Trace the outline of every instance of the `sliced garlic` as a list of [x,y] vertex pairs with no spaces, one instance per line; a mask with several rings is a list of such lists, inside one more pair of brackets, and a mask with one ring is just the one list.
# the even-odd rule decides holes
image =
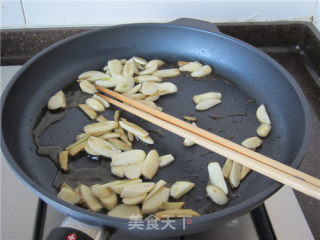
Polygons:
[[127,59],[120,59],[119,62],[120,60],[121,64],[125,65],[127,61]]
[[228,179],[230,173],[232,168],[233,162],[231,159],[226,159],[226,160],[223,166],[222,170],[224,178]]
[[144,70],[138,73],[140,75],[150,75],[154,73],[157,69],[158,67],[157,63],[152,63],[154,64],[150,64],[150,66]]
[[221,93],[217,92],[208,92],[206,93],[201,94],[197,95],[196,94],[193,98],[193,101],[197,104],[204,100],[212,98],[215,99],[221,99],[222,95]]
[[141,93],[135,93],[137,94],[133,94],[128,97],[135,100],[141,100],[146,98],[146,95]]
[[180,73],[179,69],[175,68],[171,68],[173,69],[156,70],[158,71],[154,72],[154,75],[162,78],[167,78],[174,77],[180,75]]
[[109,216],[121,218],[132,219],[132,217],[136,217],[137,219],[141,219],[142,217],[141,211],[139,207],[137,206],[132,206],[124,204],[120,204],[109,211],[107,215]]
[[141,171],[143,164],[143,162],[141,162],[134,164],[130,164],[125,167],[124,175],[129,179],[135,179],[140,177],[141,175]]
[[169,155],[160,156],[160,167],[163,167],[168,165],[174,161],[174,158],[172,154],[167,154]]
[[[188,139],[184,139],[183,145],[187,147],[193,146],[195,143],[192,141]],[[197,126],[195,122],[192,123],[193,126]]]
[[93,120],[94,119],[96,119],[97,115],[97,114],[92,108],[85,104],[79,104],[78,106],[89,118]]
[[87,142],[84,148],[86,152],[90,155],[94,156],[98,156],[101,154],[97,152],[92,149],[88,144]]
[[125,186],[137,183],[141,183],[143,181],[140,179],[127,179],[125,180],[118,180],[105,184],[106,185],[111,189],[114,193],[121,194],[121,193]]
[[194,217],[200,216],[200,214],[191,209],[168,209],[170,210],[166,210],[158,212],[155,215],[156,218],[159,219],[177,218]]
[[87,137],[88,140],[89,134],[83,133],[80,134],[79,133],[76,137],[76,139],[77,141],[85,137]]
[[213,162],[208,165],[208,171],[211,184],[212,184],[219,187],[219,188],[223,190],[226,195],[228,194],[228,190],[227,185],[224,178],[223,173],[221,169],[220,164],[217,162]]
[[189,63],[188,62],[179,60],[177,63],[178,66],[180,67],[185,65]]
[[111,165],[113,166],[126,165],[131,164],[135,164],[141,162],[145,160],[146,156],[145,152],[143,150],[135,149],[133,150],[132,150],[116,154],[113,155]]
[[163,187],[158,191],[146,201],[143,202],[142,209],[142,213],[144,214],[148,214],[153,213],[160,209],[161,206],[163,202],[167,202],[169,198],[170,189],[166,187]]
[[151,144],[150,145],[154,144],[154,140],[149,136],[145,136],[147,137],[138,137],[141,141],[147,144]]
[[132,144],[129,140],[126,134],[125,133],[124,129],[120,126],[121,127],[119,127],[114,130],[115,132],[120,134],[120,139],[124,142],[129,146],[130,146],[131,148]]
[[196,110],[201,111],[208,110],[208,109],[213,107],[219,104],[220,102],[221,104],[221,100],[219,99],[209,98],[211,99],[207,99],[200,102],[196,105]]
[[84,132],[90,134],[99,133],[103,133],[107,131],[109,131],[117,127],[118,125],[119,124],[115,121],[108,121],[106,122],[102,122],[90,124],[85,126],[84,128]]
[[158,69],[159,68],[162,67],[165,63],[164,61],[156,59],[150,61],[146,64],[145,68],[149,68],[155,64],[157,64]]
[[241,171],[240,180],[244,179],[251,171],[251,169],[245,166],[242,166]]
[[159,77],[154,75],[142,75],[134,77],[135,82],[141,83],[146,82],[160,82],[163,80]]
[[98,153],[103,156],[109,158],[111,158],[111,156],[120,152],[122,151],[113,148],[112,144],[102,139],[95,137],[91,136],[88,140],[88,145],[94,152]]
[[101,103],[105,108],[109,108],[110,106],[110,104],[103,98],[95,94],[93,95],[93,99],[95,99]]
[[133,86],[134,88],[134,81],[133,77],[129,75],[124,75],[126,76],[121,76],[120,75],[119,80],[114,90],[114,91],[122,93],[126,92],[132,88]]
[[130,96],[136,93],[141,89],[142,85],[143,84],[137,84],[137,85],[130,89],[126,92],[123,93],[123,95],[128,96]]
[[160,98],[160,92],[158,91],[153,94],[148,96],[143,100],[155,102],[156,101]]
[[253,136],[255,137],[251,137],[246,139],[241,143],[244,147],[254,150],[262,145],[262,141],[259,137]]
[[219,187],[212,185],[208,185],[206,188],[207,193],[209,197],[210,197],[212,201],[219,205],[223,205],[228,203],[228,198],[226,194],[225,194],[223,190],[222,191]]
[[115,132],[110,132],[112,133],[107,133],[103,135],[99,136],[100,138],[104,139],[115,138],[119,138],[120,136],[120,134]]
[[121,178],[125,177],[124,176],[124,174],[126,166],[122,165],[118,166],[111,166],[111,172],[112,174]]
[[261,124],[257,129],[256,131],[258,136],[263,137],[267,137],[269,134],[271,130],[271,125],[266,123],[261,123]]
[[[94,76],[101,76],[103,78],[105,75],[105,73],[99,71],[91,70],[92,71],[88,71],[81,73],[78,77],[78,79],[83,80],[93,79],[91,78]],[[100,79],[96,77],[94,77],[97,79],[93,80],[94,81]]]
[[134,134],[130,133],[132,132],[127,132],[128,136],[128,140],[131,142],[133,142],[135,138]]
[[110,138],[108,139],[107,140],[107,141],[114,145],[117,149],[125,151],[132,150],[132,147],[128,145],[124,142],[116,138]]
[[113,60],[108,61],[108,68],[112,76],[115,76],[120,74],[122,70],[122,66],[121,62],[117,59],[113,59]]
[[144,201],[145,202],[155,194],[162,188],[167,184],[164,180],[159,180],[155,185],[153,189],[148,194],[145,198]]
[[109,72],[109,68],[107,64],[106,66],[103,67],[103,71],[107,72],[108,70]]
[[87,99],[86,99],[85,103],[90,107],[96,111],[101,112],[105,111],[105,109],[103,105],[97,100],[93,98],[89,98]]
[[148,62],[144,59],[140,57],[136,57],[136,56],[132,58],[134,62],[135,62],[142,65],[146,65],[147,63]]
[[99,122],[107,122],[108,120],[102,115],[99,116],[95,119]]
[[165,82],[163,83],[159,83],[158,86],[158,90],[160,95],[172,94],[173,93],[177,92],[178,90],[177,86],[174,84],[169,82]]
[[145,159],[144,163],[141,170],[141,174],[147,179],[152,179],[153,177],[156,173],[159,167],[160,161],[158,153],[156,150],[150,150]]
[[78,79],[82,80],[86,80],[90,82],[95,82],[95,81],[104,79],[109,77],[108,75],[102,72],[98,71],[88,71],[83,73],[78,76]]
[[70,204],[74,205],[80,202],[80,196],[79,194],[75,192],[71,189],[64,187],[62,187],[57,196],[59,198]]
[[82,91],[83,92],[89,94],[93,94],[97,92],[97,89],[88,81],[86,80],[82,80],[84,81],[81,81],[79,85]]
[[163,210],[167,210],[180,209],[185,205],[185,202],[163,202],[161,206],[162,211]]
[[[74,155],[74,154],[71,154],[71,152],[74,152],[76,154],[77,152],[81,150],[82,150],[81,148],[85,148],[84,147],[89,137],[89,135],[88,134],[84,134],[80,139],[76,139],[78,140],[74,143],[66,147],[65,150],[67,150],[69,153],[69,154]],[[79,146],[80,148],[80,150],[79,150]],[[78,150],[76,150],[77,148]]]
[[212,68],[208,65],[205,65],[199,68],[195,71],[194,70],[191,74],[192,77],[197,78],[203,77],[210,74],[212,72]]
[[141,183],[131,184],[124,187],[122,191],[120,196],[123,198],[126,197],[136,197],[149,192],[152,190],[155,184],[152,182],[145,182]]
[[196,61],[192,62],[190,62],[180,67],[179,68],[180,71],[194,72],[195,71],[199,69],[199,68],[203,66],[200,62]]
[[94,83],[97,85],[102,87],[109,88],[115,87],[118,83],[119,82],[119,78],[115,77],[110,77],[100,80],[98,80]]
[[60,168],[65,171],[69,170],[68,169],[68,151],[60,151],[58,155]]
[[127,205],[135,205],[141,203],[144,199],[146,197],[147,193],[144,193],[144,194],[134,197],[126,197],[122,199],[122,202]]
[[271,122],[265,107],[263,104],[259,106],[256,112],[256,116],[259,122],[261,123],[265,123],[271,125]]
[[85,147],[87,142],[88,136],[86,136],[84,137],[73,144],[67,147],[66,149],[71,156],[74,156],[80,152],[84,150]]
[[170,196],[174,198],[175,199],[177,199],[181,197],[188,192],[194,188],[195,184],[191,182],[187,181],[177,181],[171,186],[170,191]]
[[55,110],[61,108],[66,108],[66,101],[65,96],[62,90],[60,90],[53,96],[49,99],[48,104],[48,109],[53,110]]
[[89,208],[91,210],[95,212],[100,211],[102,208],[102,206],[98,199],[92,194],[91,189],[87,186],[83,184],[81,184],[80,187],[81,196],[84,202]]
[[107,186],[99,184],[95,184],[91,186],[91,191],[94,196],[98,198],[105,198],[109,197],[112,193],[112,192]]
[[99,198],[99,199],[103,206],[105,208],[109,211],[114,208],[117,204],[118,202],[118,198],[116,194],[112,192],[110,196],[105,198]]
[[119,123],[121,127],[129,132],[131,132],[135,135],[142,138],[148,136],[149,134],[148,132],[139,126],[135,124],[130,122],[120,121],[119,122]]
[[122,71],[123,76],[128,75],[132,77],[134,74],[135,73],[134,64],[132,61],[127,61],[124,66],[123,69],[123,73]]
[[156,84],[151,82],[146,82],[142,84],[141,92],[146,95],[151,95],[157,92],[158,90],[158,88]]
[[195,143],[192,141],[188,139],[184,139],[183,145],[187,147],[193,146]]
[[238,162],[233,161],[233,163],[231,171],[229,175],[229,182],[232,188],[237,188],[239,186],[241,178],[241,164],[237,163]]
[[194,117],[186,116],[183,117],[183,118],[188,121],[191,122],[196,122],[198,119]]

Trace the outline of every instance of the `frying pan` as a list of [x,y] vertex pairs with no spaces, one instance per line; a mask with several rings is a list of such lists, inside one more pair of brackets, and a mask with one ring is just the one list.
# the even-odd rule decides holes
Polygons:
[[[309,128],[309,114],[306,100],[296,82],[279,64],[259,50],[239,40],[220,33],[214,24],[192,19],[181,19],[167,24],[134,24],[109,27],[80,34],[57,43],[46,49],[29,60],[13,78],[3,94],[1,123],[2,137],[1,147],[7,160],[15,173],[35,194],[60,212],[85,222],[128,231],[128,220],[110,217],[102,213],[95,213],[80,207],[70,205],[57,198],[57,182],[64,180],[73,185],[79,180],[86,184],[110,182],[118,177],[111,176],[107,160],[96,161],[83,156],[72,162],[70,167],[75,170],[70,178],[57,171],[56,165],[49,158],[37,155],[33,134],[33,130],[39,120],[38,117],[44,114],[44,108],[50,96],[61,89],[66,88],[68,103],[73,92],[71,85],[81,72],[94,69],[101,69],[109,59],[139,56],[148,59],[161,59],[169,63],[174,63],[178,60],[196,60],[212,65],[215,73],[201,81],[196,81],[186,74],[164,81],[172,81],[180,88],[177,94],[162,97],[158,103],[168,113],[181,118],[193,112],[198,121],[197,125],[239,143],[246,138],[256,135],[255,131],[259,124],[255,118],[255,111],[260,104],[266,104],[271,117],[272,132],[264,141],[259,152],[294,167],[298,166],[302,160],[307,144]],[[207,230],[252,210],[280,188],[280,184],[255,172],[250,173],[237,189],[232,191],[228,205],[220,207],[211,202],[206,195],[205,188],[208,182],[207,164],[217,160],[222,166],[224,158],[214,153],[210,153],[198,146],[187,148],[183,147],[183,139],[163,130],[164,138],[154,133],[158,131],[157,127],[127,113],[122,113],[123,116],[149,130],[155,141],[155,146],[146,146],[139,143],[133,147],[143,149],[147,151],[155,147],[161,155],[172,153],[176,159],[174,163],[159,170],[153,181],[163,179],[167,181],[169,186],[178,180],[190,180],[196,184],[196,188],[184,196],[181,200],[186,202],[186,207],[199,211],[203,215],[194,219],[183,231],[183,220],[177,220],[172,224],[176,229],[166,228],[162,230],[146,230],[132,229],[130,233],[147,236],[170,236],[193,233]],[[65,118],[49,127],[40,137],[40,144],[45,145],[57,144],[65,146],[73,142],[75,137],[90,120],[76,108],[69,108]],[[196,112],[191,96],[207,91],[223,91],[223,103],[205,112]],[[213,120],[209,115],[226,115],[245,112],[247,116],[238,116]],[[114,110],[107,110],[106,116],[110,118]],[[83,95],[78,95],[78,101],[83,101]],[[100,170],[104,163],[104,171]],[[84,172],[79,168],[87,168]],[[55,179],[58,172],[59,178]]]

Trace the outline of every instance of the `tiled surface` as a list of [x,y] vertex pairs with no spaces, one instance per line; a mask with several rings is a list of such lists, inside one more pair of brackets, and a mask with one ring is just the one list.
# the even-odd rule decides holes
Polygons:
[[[265,1],[237,0],[233,1],[201,0],[202,1],[192,0],[185,1],[181,0],[169,1],[154,0],[144,1],[123,0],[119,1],[115,0],[109,0],[77,1],[69,0],[65,1],[45,0],[41,1],[29,0],[3,0],[3,5],[10,5],[12,1],[22,4],[26,22],[17,19],[21,19],[21,8],[16,10],[10,15],[5,15],[5,20],[1,26],[5,28],[20,27],[80,26],[101,25],[108,25],[139,22],[166,22],[183,17],[195,18],[218,22],[261,21],[294,20],[307,21],[312,21],[311,16],[315,15],[315,10],[318,0],[298,1],[290,1],[286,0],[276,1]],[[19,18],[14,17],[19,14]]]
[[3,27],[7,26],[14,27],[20,27],[25,25],[25,22],[23,10],[20,0],[6,0],[0,2],[1,10],[1,26]]

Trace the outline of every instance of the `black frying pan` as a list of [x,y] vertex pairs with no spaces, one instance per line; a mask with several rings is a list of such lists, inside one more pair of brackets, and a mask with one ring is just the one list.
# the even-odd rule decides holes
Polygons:
[[[64,180],[73,186],[78,179],[87,184],[107,182],[118,178],[111,175],[106,160],[94,161],[83,155],[71,163],[73,173],[67,177],[60,173],[57,180],[57,166],[48,158],[37,154],[32,132],[39,118],[44,114],[43,108],[51,95],[60,89],[67,88],[68,97],[75,92],[70,84],[75,81],[80,72],[93,69],[101,69],[109,59],[139,56],[149,59],[157,58],[173,64],[178,60],[198,60],[214,67],[214,73],[202,81],[194,81],[187,75],[182,75],[173,79],[165,80],[174,82],[180,90],[177,94],[161,98],[158,103],[168,113],[180,118],[193,112],[198,119],[199,126],[239,143],[247,137],[254,136],[258,123],[255,118],[256,107],[265,103],[271,116],[272,126],[272,133],[265,139],[259,152],[296,168],[301,161],[307,144],[309,125],[309,116],[305,98],[293,78],[277,63],[265,54],[249,45],[219,32],[213,24],[197,20],[183,19],[168,24],[138,24],[115,26],[80,34],[55,44],[41,52],[26,63],[14,77],[2,96],[2,149],[10,165],[24,183],[42,199],[61,212],[86,222],[127,230],[128,226],[127,220],[109,217],[102,213],[94,213],[80,207],[67,204],[56,197],[58,183]],[[223,164],[225,159],[198,146],[187,148],[183,147],[181,138],[163,130],[163,138],[152,132],[151,135],[156,142],[154,146],[161,155],[171,153],[175,156],[176,160],[173,164],[159,170],[154,180],[165,179],[169,186],[178,180],[189,180],[196,183],[195,189],[180,200],[187,202],[186,207],[199,211],[204,215],[195,219],[182,232],[182,220],[177,220],[174,224],[176,231],[169,228],[161,231],[153,230],[144,231],[133,230],[132,233],[154,236],[168,236],[185,234],[203,231],[250,211],[277,190],[281,185],[253,171],[242,183],[239,188],[232,191],[231,199],[227,206],[218,207],[206,197],[205,188],[208,181],[207,164],[212,161],[218,161]],[[81,112],[75,108],[68,108],[66,117],[48,128],[40,137],[40,144],[45,145],[59,144],[65,146],[73,142],[75,137],[90,120]],[[196,112],[191,98],[194,94],[210,91],[223,91],[223,103],[207,112]],[[128,120],[136,122],[148,130],[159,128],[129,114],[122,113]],[[214,120],[207,115],[224,115],[244,112],[248,115]],[[137,144],[135,148],[150,149],[154,147]],[[106,116],[111,118],[114,110],[107,110]],[[78,101],[82,101],[83,95],[79,94]],[[85,166],[86,170],[74,170]],[[104,171],[101,170],[100,164],[104,164]]]

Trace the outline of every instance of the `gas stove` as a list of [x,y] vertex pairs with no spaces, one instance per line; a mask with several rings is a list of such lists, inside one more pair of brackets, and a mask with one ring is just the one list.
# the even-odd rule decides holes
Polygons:
[[[256,23],[218,24],[219,29],[223,32],[247,42],[259,48],[276,60],[292,74],[306,95],[310,106],[312,117],[312,131],[310,145],[300,169],[319,178],[320,164],[317,160],[319,154],[320,130],[320,80],[319,75],[320,67],[320,34],[311,24],[282,22],[284,23]],[[289,187],[284,187],[252,212],[208,232],[172,238],[178,239],[247,239],[316,239],[320,236],[319,223],[319,202],[294,192]],[[60,226],[65,216],[55,210],[40,200],[21,183],[9,168],[1,154],[2,210],[2,231],[1,239],[45,239],[50,231],[54,228]],[[6,30],[2,32],[1,84],[2,90],[21,66],[7,66],[10,65],[20,65],[36,53],[54,42],[69,36],[90,29],[88,28],[66,28],[58,29]],[[118,232],[110,239],[143,239],[140,237],[136,237]]]

